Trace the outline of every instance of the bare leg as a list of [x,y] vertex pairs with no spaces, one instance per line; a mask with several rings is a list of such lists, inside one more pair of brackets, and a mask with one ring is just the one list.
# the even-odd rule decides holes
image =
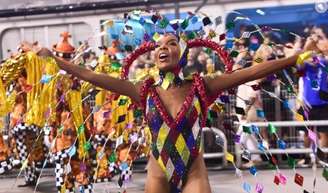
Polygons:
[[188,179],[183,189],[182,193],[211,193],[211,190],[209,182],[208,175],[204,161],[202,154],[198,156],[198,157],[193,164],[190,171],[191,171],[188,175]]
[[328,146],[328,132],[319,132],[320,140],[320,146],[323,148],[327,148]]
[[148,170],[147,174],[147,178],[145,188],[145,193],[169,193],[170,191],[170,186],[166,177],[163,171],[157,163],[157,162],[153,156],[151,155],[148,162],[147,168]]

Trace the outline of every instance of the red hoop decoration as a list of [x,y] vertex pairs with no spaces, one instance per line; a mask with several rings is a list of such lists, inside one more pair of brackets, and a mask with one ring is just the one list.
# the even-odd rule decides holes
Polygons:
[[[209,39],[196,39],[192,40],[188,40],[187,43],[187,48],[200,47],[204,47],[212,49],[221,59],[225,66],[226,66],[225,71],[226,73],[230,73],[232,71],[233,61],[230,57],[228,52],[221,46],[217,43]],[[121,74],[121,78],[123,79],[127,79],[130,67],[134,61],[135,60],[141,55],[153,50],[156,48],[156,44],[153,42],[147,42],[143,44],[133,52],[124,59],[124,65]]]

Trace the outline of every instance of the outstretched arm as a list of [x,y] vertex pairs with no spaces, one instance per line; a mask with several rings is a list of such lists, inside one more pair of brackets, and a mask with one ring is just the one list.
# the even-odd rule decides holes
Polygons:
[[117,93],[121,95],[129,96],[130,98],[136,102],[140,102],[139,91],[139,90],[138,86],[129,81],[119,79],[111,77],[105,74],[99,74],[87,69],[77,65],[72,64],[72,63],[55,56],[51,55],[53,54],[48,53],[49,49],[48,51],[43,48],[40,52],[39,54],[53,57],[56,61],[60,68],[77,77],[83,80],[91,83],[94,85],[113,92]]
[[270,74],[278,71],[291,65],[295,64],[298,57],[298,55],[294,55],[294,56],[288,58],[271,61],[267,61],[261,64],[252,66],[241,70],[236,71],[230,74],[224,74],[217,76],[214,78],[206,78],[205,81],[208,91],[210,94],[214,94],[226,89],[232,88],[241,84],[254,80],[262,78]]
[[[250,67],[240,70],[234,72],[230,74],[225,74],[212,78],[206,78],[205,83],[207,87],[207,90],[212,96],[220,91],[227,89],[232,88],[241,84],[251,81],[265,77],[270,74],[274,73],[282,69],[292,65],[295,65],[297,60],[299,56],[302,52],[298,52],[292,56],[287,58],[264,62],[258,65],[254,65]],[[303,50],[316,50],[316,43],[312,40],[308,40]]]

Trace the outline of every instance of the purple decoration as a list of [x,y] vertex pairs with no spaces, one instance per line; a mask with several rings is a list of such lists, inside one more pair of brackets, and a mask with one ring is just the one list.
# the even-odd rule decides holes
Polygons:
[[277,79],[275,74],[270,74],[272,75],[267,76],[266,79],[267,80],[271,82]]
[[151,37],[150,38],[149,34],[145,33],[143,39],[144,37],[144,41],[148,41],[146,42],[150,41]]
[[257,183],[255,189],[257,193],[262,193],[264,188],[263,185],[259,184],[260,183]]
[[109,111],[104,112],[103,114],[103,118],[109,118],[109,117],[111,113],[110,109]]
[[225,103],[229,103],[230,102],[229,97],[228,95],[222,95],[219,97],[222,102]]
[[240,142],[241,136],[236,134],[235,134],[233,139],[235,143],[239,144]]
[[83,172],[85,172],[87,169],[86,165],[84,163],[80,163],[80,170]]
[[133,143],[137,141],[138,139],[138,134],[136,133],[132,133],[134,134],[130,135],[130,139],[131,143]]
[[65,95],[63,95],[65,94],[61,95],[60,100],[60,102],[64,102],[65,100]]
[[286,185],[287,181],[287,177],[284,175],[280,173],[279,174],[279,180],[281,184]]
[[315,144],[316,140],[316,133],[309,129],[308,130],[308,136]]

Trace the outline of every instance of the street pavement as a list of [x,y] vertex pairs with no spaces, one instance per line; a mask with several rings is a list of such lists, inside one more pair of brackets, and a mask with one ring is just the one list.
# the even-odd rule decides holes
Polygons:
[[[312,169],[308,168],[304,169],[298,169],[295,171],[304,176],[304,183],[303,188],[294,183],[294,171],[290,169],[282,169],[281,171],[287,178],[287,184],[277,186],[274,182],[274,170],[259,170],[255,178],[246,170],[243,171],[243,180],[251,185],[251,192],[255,192],[255,186],[257,182],[259,182],[264,185],[264,189],[263,193],[304,193],[304,188],[309,192],[313,193],[313,174]],[[210,182],[213,193],[240,193],[245,192],[242,187],[243,181],[239,178],[236,177],[233,170],[209,170],[209,176]],[[15,173],[7,176],[1,176],[0,181],[0,193],[34,193],[34,188],[18,188],[17,185],[24,183],[24,178],[18,178],[16,182]],[[36,192],[43,193],[56,193],[55,182],[55,178],[52,169],[47,169],[44,176],[40,179],[40,183]],[[127,186],[127,193],[140,193],[144,192],[144,188],[146,173],[144,172],[135,172],[132,180]],[[95,184],[94,189],[94,193],[118,193],[120,190],[117,184],[117,179],[114,178],[112,182]],[[322,176],[322,168],[318,168],[316,172],[317,179],[316,184],[315,193],[328,193],[328,183]]]

